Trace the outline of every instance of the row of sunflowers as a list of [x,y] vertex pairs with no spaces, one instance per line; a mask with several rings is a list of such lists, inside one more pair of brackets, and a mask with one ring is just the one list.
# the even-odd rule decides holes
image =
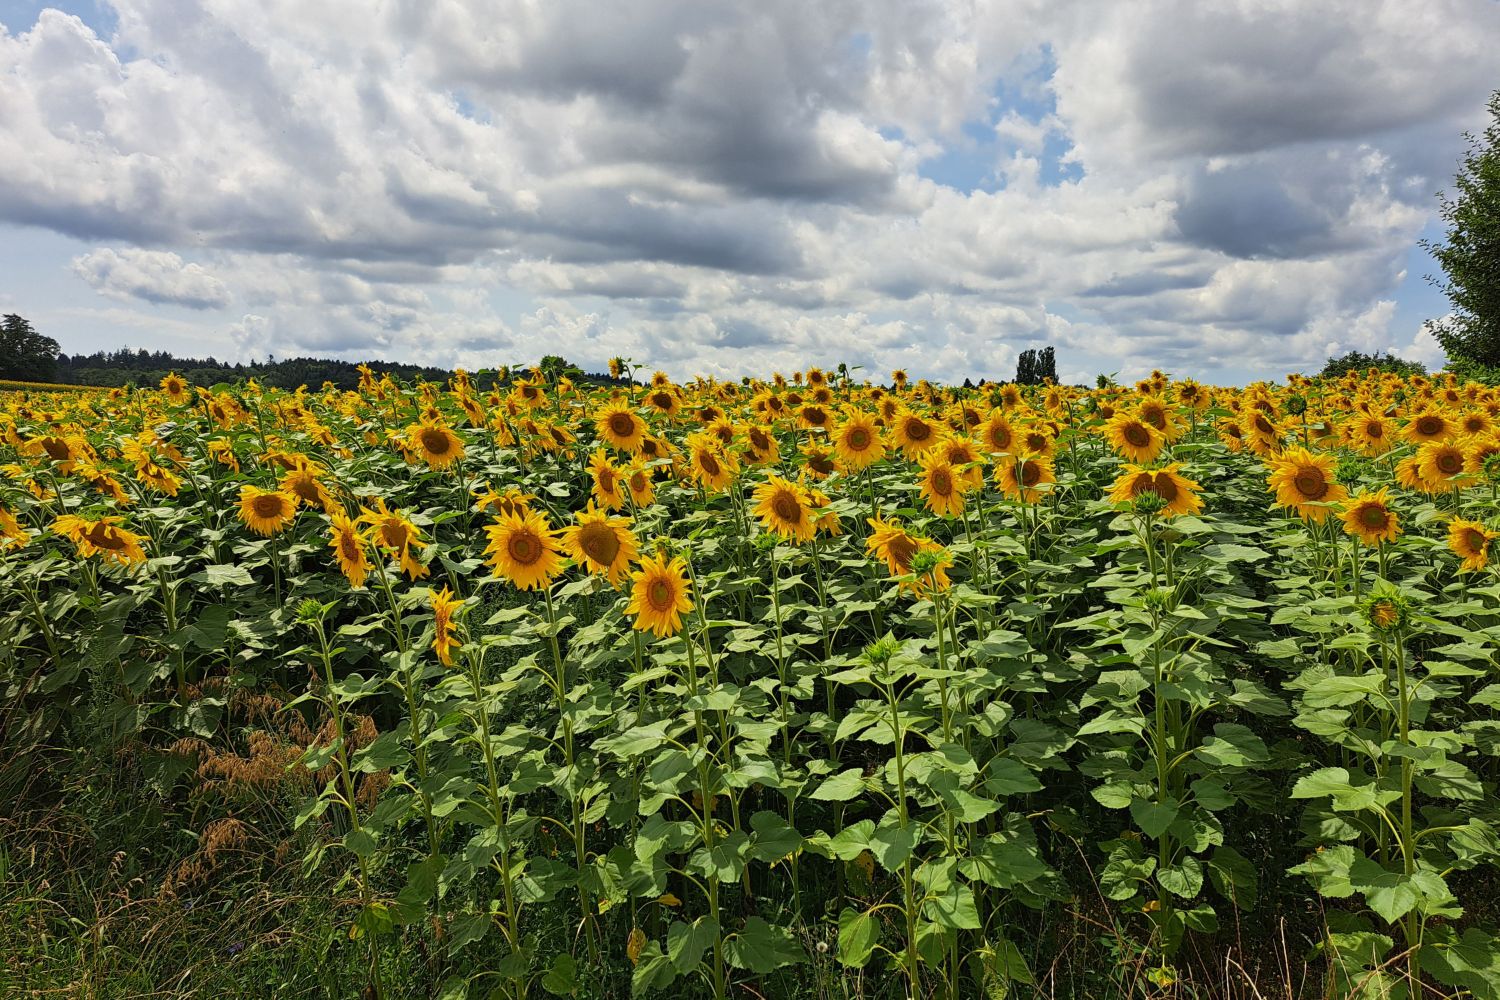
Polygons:
[[1500,997],[1500,952],[1484,929],[1500,922],[1483,873],[1500,858],[1495,791],[1500,775],[1500,593],[1491,559],[1500,468],[1500,392],[1450,379],[1367,374],[1224,389],[1156,373],[1134,385],[945,388],[895,372],[880,386],[816,368],[763,380],[676,382],[617,361],[607,382],[505,372],[485,386],[460,370],[448,384],[403,384],[364,368],[357,391],[194,386],[171,374],[156,389],[0,393],[0,676],[34,732],[61,733],[101,696],[131,710],[120,741],[180,760],[194,777],[166,793],[245,814],[234,767],[269,758],[249,794],[294,807],[262,814],[258,835],[298,844],[312,869],[344,870],[359,888],[348,944],[367,956],[368,990],[394,997],[390,949],[431,936],[455,989],[567,993],[616,977],[637,994],[681,988],[790,995],[808,962],[879,996],[961,996],[1042,982],[1062,911],[1117,929],[1121,963],[1149,968],[1154,988],[1171,992],[1232,950],[1248,977],[1270,945],[1223,933],[1228,915],[1320,900],[1291,930],[1323,993],[1406,996],[1428,989]]

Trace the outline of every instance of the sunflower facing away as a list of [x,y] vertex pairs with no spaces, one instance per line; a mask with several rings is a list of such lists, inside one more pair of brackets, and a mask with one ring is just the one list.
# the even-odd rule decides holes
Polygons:
[[446,666],[452,666],[452,650],[461,644],[456,636],[455,621],[455,614],[464,604],[463,599],[456,599],[449,588],[445,586],[441,591],[431,591],[430,596],[434,617],[434,632],[433,648],[442,664]]
[[782,539],[797,543],[806,542],[813,538],[816,526],[805,490],[800,486],[779,476],[772,475],[767,482],[757,487],[754,492],[755,506],[753,510],[766,530],[774,532]]
[[1167,440],[1158,429],[1138,416],[1127,413],[1119,413],[1106,424],[1104,431],[1106,439],[1114,450],[1123,457],[1134,463],[1147,464],[1154,462],[1161,452]]
[[1128,503],[1147,493],[1155,494],[1164,502],[1159,517],[1170,518],[1182,514],[1195,514],[1201,511],[1202,503],[1196,492],[1201,489],[1200,484],[1178,474],[1183,463],[1170,463],[1157,471],[1126,463],[1124,469],[1111,488],[1109,499],[1116,503]]
[[1382,488],[1378,491],[1362,493],[1346,502],[1341,516],[1345,532],[1366,545],[1375,546],[1383,542],[1393,542],[1401,532],[1397,515],[1391,510],[1386,489]]
[[249,483],[241,487],[238,514],[241,521],[254,532],[267,537],[277,534],[288,526],[295,516],[298,505],[296,496],[286,491],[265,491]]
[[562,571],[562,561],[556,536],[545,515],[535,510],[521,515],[511,514],[499,516],[485,531],[489,539],[485,552],[495,576],[506,578],[521,591],[546,586]]
[[1316,455],[1301,446],[1294,446],[1285,451],[1271,461],[1268,489],[1275,492],[1277,505],[1295,510],[1300,517],[1319,523],[1324,521],[1333,505],[1340,504],[1347,499],[1347,491],[1336,480],[1334,474],[1335,459],[1329,454]]
[[1461,572],[1473,572],[1482,570],[1487,564],[1491,543],[1498,535],[1479,522],[1456,517],[1449,525],[1448,536],[1449,547],[1461,560]]
[[634,617],[633,628],[642,631],[652,631],[658,638],[673,635],[682,629],[681,615],[692,609],[691,586],[687,576],[685,561],[680,556],[669,559],[663,553],[641,559],[640,569],[632,574],[632,589],[626,612]]
[[839,464],[846,472],[859,472],[884,457],[885,445],[873,416],[851,408],[845,411],[844,420],[837,426],[831,438]]
[[565,529],[562,534],[562,544],[569,556],[590,573],[603,576],[610,585],[617,587],[628,571],[630,563],[638,557],[638,544],[626,518],[615,517],[591,507],[575,516],[575,524]]

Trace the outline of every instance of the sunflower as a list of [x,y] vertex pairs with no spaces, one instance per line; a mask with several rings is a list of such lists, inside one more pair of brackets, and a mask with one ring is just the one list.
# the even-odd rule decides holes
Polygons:
[[1419,488],[1428,493],[1442,493],[1472,485],[1474,481],[1473,477],[1465,475],[1467,463],[1465,449],[1460,442],[1445,440],[1429,440],[1419,447],[1417,453],[1417,471],[1420,484]]
[[314,463],[302,461],[292,470],[285,473],[278,482],[281,491],[293,494],[300,502],[310,506],[315,504],[331,515],[339,506],[318,477],[325,471]]
[[414,424],[407,428],[407,445],[411,452],[421,457],[432,469],[443,470],[465,455],[465,447],[460,437],[451,429],[442,423],[431,422]]
[[1044,456],[1018,454],[1005,457],[995,466],[995,476],[1004,496],[1030,503],[1036,502],[1043,495],[1043,488],[1055,483],[1056,479],[1052,460]]
[[607,452],[602,447],[595,450],[590,459],[589,470],[593,480],[592,495],[597,502],[610,510],[618,510],[626,506],[627,501],[621,471],[610,462]]
[[816,529],[832,537],[838,537],[843,533],[838,514],[831,509],[831,497],[815,487],[808,487],[807,494],[810,508],[814,521]]
[[489,539],[485,552],[496,576],[509,580],[521,591],[548,585],[562,570],[562,560],[555,533],[543,513],[532,511],[522,515],[502,515],[485,529]]
[[1272,461],[1267,487],[1276,493],[1276,502],[1280,506],[1294,509],[1299,516],[1317,523],[1323,523],[1333,505],[1342,503],[1347,497],[1347,491],[1334,479],[1334,458],[1329,455],[1316,455],[1299,445],[1288,449]]
[[508,487],[503,494],[497,492],[486,482],[484,492],[476,496],[475,509],[479,511],[493,511],[497,513],[517,513],[529,510],[531,501],[536,499],[536,495],[524,493],[516,487]]
[[575,524],[565,529],[562,534],[562,545],[569,556],[591,573],[603,576],[611,586],[618,586],[628,571],[630,563],[638,557],[638,544],[626,518],[610,517],[607,513],[591,507],[575,516]]
[[936,444],[938,440],[938,427],[931,421],[909,409],[903,409],[895,418],[891,429],[893,443],[902,450],[908,460],[913,460]]
[[330,515],[331,529],[329,547],[334,551],[340,570],[354,589],[362,588],[371,568],[366,549],[368,540],[355,521],[351,521],[342,510],[336,509]]
[[376,498],[376,510],[363,508],[357,522],[373,526],[372,539],[379,548],[397,558],[401,569],[406,572],[411,580],[421,579],[429,575],[430,569],[416,558],[412,550],[422,542],[421,531],[398,510],[394,512],[388,508],[383,498]]
[[1229,452],[1236,453],[1242,451],[1245,445],[1242,426],[1239,422],[1232,418],[1223,418],[1217,425],[1218,436]]
[[845,409],[844,418],[833,432],[832,441],[840,467],[847,472],[859,472],[884,457],[885,445],[873,416],[853,408]]
[[[897,523],[871,517],[867,521],[872,530],[866,541],[866,548],[872,556],[885,562],[892,577],[905,577],[912,575],[914,558],[921,552],[945,554],[943,547],[925,537],[912,535]],[[912,591],[916,596],[922,596],[930,586],[945,591],[952,584],[946,572],[946,560],[939,560],[930,572],[919,580],[902,580],[900,589]]]
[[1015,445],[1015,432],[1010,422],[1001,409],[996,408],[991,411],[980,431],[980,441],[985,451],[994,454],[1008,454]]
[[651,470],[637,459],[627,470],[624,479],[634,505],[638,511],[654,503],[654,482]]
[[1348,429],[1349,438],[1354,447],[1368,455],[1377,456],[1385,454],[1392,446],[1392,429],[1388,420],[1380,415],[1365,412],[1356,417]]
[[1450,548],[1461,560],[1461,572],[1472,572],[1482,570],[1487,564],[1491,542],[1498,536],[1480,522],[1456,518],[1449,525],[1448,542]]
[[593,417],[596,434],[612,447],[631,454],[638,453],[647,430],[646,422],[625,403],[613,400],[597,412]]
[[780,460],[779,442],[769,426],[758,424],[748,424],[742,429],[748,453],[754,457],[749,464],[762,465],[774,464]]
[[1123,457],[1135,463],[1148,464],[1156,460],[1166,443],[1165,439],[1158,429],[1140,417],[1129,413],[1119,413],[1105,425],[1104,432],[1106,439],[1113,449]]
[[1405,429],[1404,435],[1408,441],[1419,445],[1445,439],[1453,433],[1454,428],[1448,417],[1438,410],[1430,406],[1411,417]]
[[1185,429],[1176,421],[1172,412],[1165,401],[1149,395],[1138,403],[1136,409],[1140,419],[1149,424],[1159,432],[1168,443],[1176,442]]
[[826,479],[839,469],[834,453],[820,446],[809,443],[802,450],[805,461],[803,469],[805,476],[816,481],[820,481]]
[[725,453],[716,440],[705,434],[689,435],[686,443],[689,449],[691,474],[705,489],[716,492],[727,488],[733,480],[737,470],[736,463],[732,456]]
[[0,504],[0,553],[13,548],[24,547],[30,539],[30,533],[20,525],[14,514],[5,507]]
[[1400,533],[1399,521],[1395,513],[1391,510],[1386,490],[1383,488],[1375,492],[1364,492],[1346,502],[1341,516],[1345,532],[1366,545],[1375,546],[1382,542],[1393,542]]
[[253,531],[267,537],[277,534],[289,525],[295,516],[298,505],[297,498],[289,492],[263,490],[251,484],[246,484],[240,489],[239,518]]
[[646,395],[646,403],[659,413],[669,418],[675,418],[680,411],[682,402],[681,397],[676,389],[668,383],[659,387],[655,388]]
[[159,385],[173,405],[180,405],[188,401],[189,397],[187,382],[173,372],[162,378]]
[[54,532],[70,539],[75,545],[81,558],[90,558],[96,556],[128,566],[145,562],[146,556],[141,544],[142,537],[120,526],[120,518],[110,516],[93,521],[73,515],[64,515],[54,520],[51,527]]
[[681,615],[692,608],[691,584],[687,576],[686,562],[679,556],[668,559],[665,553],[646,557],[640,561],[640,569],[632,573],[632,589],[625,613],[635,616],[633,627],[641,631],[652,631],[658,638],[676,634],[682,627]]
[[241,470],[239,460],[230,441],[223,439],[213,439],[208,442],[207,449],[209,454],[217,463],[227,466],[238,474]]
[[1271,414],[1256,407],[1245,414],[1242,425],[1242,437],[1255,454],[1264,457],[1274,454],[1280,450],[1283,442],[1283,431],[1276,423]]
[[1197,494],[1201,487],[1199,483],[1177,474],[1183,463],[1171,463],[1158,470],[1150,470],[1137,465],[1125,464],[1124,470],[1111,487],[1109,498],[1113,503],[1129,503],[1147,492],[1160,497],[1163,503],[1159,516],[1169,518],[1182,514],[1195,514],[1201,511],[1202,503]]
[[443,666],[452,666],[452,649],[460,645],[455,633],[455,613],[465,605],[463,599],[455,599],[450,589],[446,586],[440,591],[430,591],[430,598],[434,616],[434,633],[433,648]]
[[754,494],[756,504],[753,511],[767,531],[772,531],[784,540],[799,543],[811,540],[816,530],[816,523],[809,508],[809,499],[804,488],[779,476],[771,475],[766,483],[756,487]]
[[964,494],[966,483],[964,478],[949,461],[942,446],[937,446],[925,453],[920,460],[919,491],[928,509],[938,516],[951,517],[961,515],[965,505]]

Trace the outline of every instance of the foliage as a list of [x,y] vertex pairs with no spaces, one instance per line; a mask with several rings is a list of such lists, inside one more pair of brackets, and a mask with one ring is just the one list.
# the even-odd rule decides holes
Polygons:
[[1154,375],[1132,387],[864,385],[814,369],[742,385],[638,377],[591,387],[566,376],[415,384],[365,370],[353,389],[292,392],[244,383],[203,392],[177,377],[158,388],[0,395],[0,796],[0,935],[5,993],[401,997],[1217,995],[1500,997],[1496,892],[1500,618],[1494,389],[1385,372],[1232,390]]
[[1455,178],[1455,196],[1441,198],[1440,213],[1448,228],[1443,242],[1422,242],[1445,272],[1445,280],[1432,279],[1451,300],[1451,316],[1430,325],[1450,360],[1470,362],[1500,368],[1500,236],[1500,91],[1495,92],[1488,105],[1490,122],[1479,136],[1466,134],[1469,146]]
[[7,314],[0,321],[0,379],[30,382],[52,382],[56,376],[59,345],[53,338],[42,335],[24,318],[15,314]]
[[1040,350],[1030,349],[1024,351],[1019,355],[1015,383],[1021,385],[1038,385],[1057,382],[1054,348],[1049,345]]
[[1426,374],[1425,366],[1418,362],[1407,360],[1391,354],[1378,351],[1368,355],[1358,350],[1352,350],[1338,357],[1329,358],[1318,375],[1323,378],[1337,378],[1351,374],[1359,375],[1372,370],[1406,376]]

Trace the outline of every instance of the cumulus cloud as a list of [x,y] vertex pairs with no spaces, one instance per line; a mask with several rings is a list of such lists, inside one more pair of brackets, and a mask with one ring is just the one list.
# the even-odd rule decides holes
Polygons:
[[1176,0],[1088,9],[1033,0],[843,0],[741,4],[645,0],[616,9],[583,0],[431,3],[114,0],[111,33],[55,9],[0,28],[0,143],[25,155],[0,157],[0,225],[46,228],[99,246],[70,262],[86,286],[112,298],[200,310],[204,340],[241,352],[379,354],[440,363],[511,360],[560,351],[588,364],[622,353],[675,372],[731,374],[838,361],[949,378],[1005,376],[1021,348],[1056,342],[1064,373],[1163,367],[1240,379],[1318,363],[1331,342],[1405,343],[1431,354],[1415,332],[1390,328],[1404,260],[1493,84],[1489,54],[1500,35],[1500,7],[1457,0],[1205,5]]
[[98,249],[72,259],[73,270],[85,281],[101,293],[120,299],[134,298],[154,303],[177,305],[199,310],[223,308],[230,303],[230,293],[224,282],[196,263],[187,263],[176,253],[127,247],[119,250],[104,248]]

